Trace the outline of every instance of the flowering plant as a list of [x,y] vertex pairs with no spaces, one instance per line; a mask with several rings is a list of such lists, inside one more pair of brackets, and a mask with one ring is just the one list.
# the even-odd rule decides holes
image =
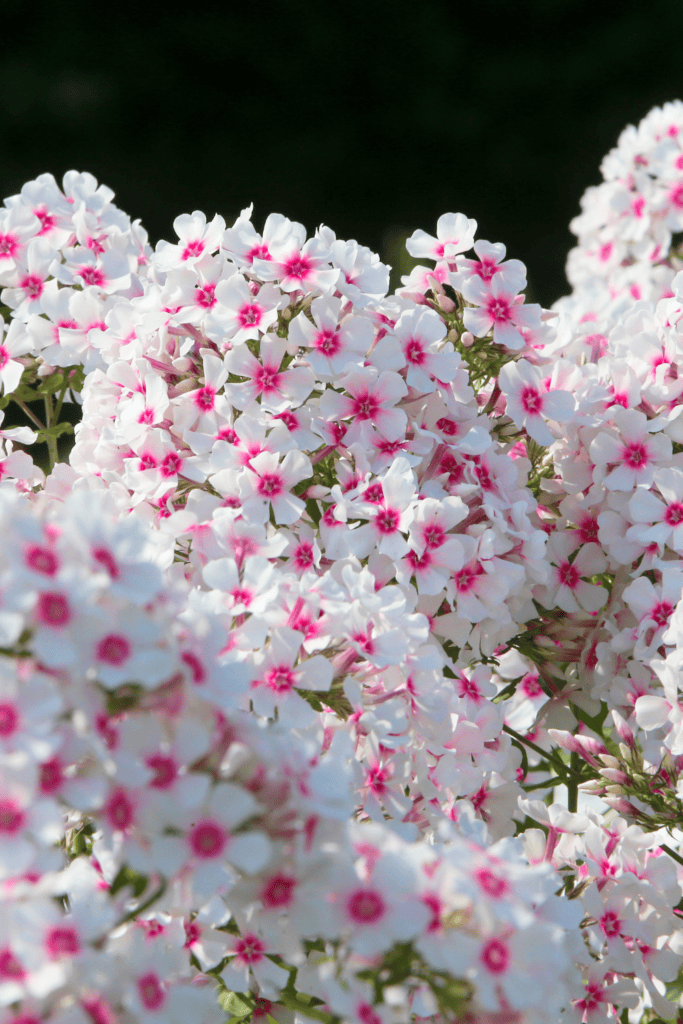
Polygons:
[[[419,229],[406,241],[409,254],[425,260],[388,296],[389,268],[364,246],[271,214],[259,234],[247,208],[231,226],[198,212],[176,218],[177,242],[150,247],[145,231],[112,203],[113,193],[87,174],[41,175],[0,209],[1,408],[15,404],[34,425],[0,429],[0,886],[0,1021],[4,1024],[114,1024],[199,1021],[395,1024],[422,1019],[504,1024],[674,1019],[683,987],[683,702],[683,274],[676,233],[683,230],[683,104],[675,102],[626,131],[603,164],[604,183],[586,193],[567,270],[573,291],[550,311],[525,301],[526,269],[501,246],[476,238],[476,223],[459,213],[442,216],[434,237]],[[48,446],[48,474],[32,461],[35,443]],[[68,462],[58,461],[60,437],[75,432]],[[76,431],[61,415],[69,404],[82,407]]]

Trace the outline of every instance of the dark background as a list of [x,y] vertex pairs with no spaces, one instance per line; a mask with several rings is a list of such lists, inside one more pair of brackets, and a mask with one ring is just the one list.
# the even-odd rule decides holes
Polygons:
[[683,1],[660,0],[647,4],[545,0],[511,3],[431,0],[411,5],[370,0],[365,4],[224,2],[217,13],[196,4],[173,10],[140,2],[139,9],[93,4],[21,5],[15,27],[3,11],[3,57],[0,63],[0,179],[4,196],[17,192],[24,181],[48,169],[58,178],[68,169],[88,170],[116,191],[116,203],[147,227],[152,243],[171,236],[175,215],[197,209],[231,218],[253,200],[257,226],[273,210],[303,222],[310,231],[325,222],[342,238],[354,237],[397,265],[397,239],[419,226],[432,231],[440,213],[458,210],[479,221],[478,236],[507,243],[509,253],[528,264],[532,298],[547,305],[565,292],[564,264],[572,239],[567,227],[585,188],[599,180],[599,162],[627,123],[636,123],[654,105],[682,96]]

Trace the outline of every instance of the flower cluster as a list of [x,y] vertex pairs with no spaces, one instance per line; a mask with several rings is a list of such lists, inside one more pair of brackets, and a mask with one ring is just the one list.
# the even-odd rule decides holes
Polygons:
[[[632,152],[648,154],[647,231],[636,239],[615,194],[636,188],[615,157],[606,163],[613,191],[585,203],[581,255],[569,257],[574,294],[549,311],[525,301],[526,269],[499,245],[476,239],[476,223],[459,213],[441,216],[434,237],[419,229],[406,241],[410,254],[425,261],[389,296],[389,269],[366,247],[270,214],[259,233],[247,208],[232,225],[198,212],[176,218],[177,242],[149,246],[146,233],[112,204],[113,193],[86,174],[42,175],[0,209],[1,406],[18,405],[33,424],[0,432],[0,882],[7,911],[0,925],[0,1022],[6,1024],[213,1020],[395,1024],[423,1018],[513,1024],[675,1016],[683,933],[679,926],[683,753],[678,685],[683,647],[683,436],[682,432],[683,286],[667,236],[665,259],[642,242],[675,230],[673,186],[666,184],[660,122],[680,114],[675,107],[651,114]],[[82,407],[68,463],[58,461],[64,402]],[[619,262],[588,273],[594,236],[618,251]],[[25,448],[47,444],[47,475]]]

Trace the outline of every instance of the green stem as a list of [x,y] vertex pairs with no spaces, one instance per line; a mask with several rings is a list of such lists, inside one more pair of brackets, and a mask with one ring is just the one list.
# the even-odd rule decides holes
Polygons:
[[22,410],[29,419],[41,430],[45,429],[44,425],[32,411],[25,402],[24,402],[13,397],[13,400]]
[[67,377],[58,396],[56,408],[54,414],[54,422],[58,424],[64,399],[64,398],[69,387],[69,380]]
[[283,991],[277,998],[277,1001],[289,1008],[303,1015],[314,1019],[320,1021],[324,1024],[331,1024],[336,1018],[331,1014],[317,1008],[309,1005],[302,1000]]
[[131,911],[120,920],[116,926],[117,928],[135,918],[146,910],[162,896],[166,889],[166,883],[165,881],[160,884],[158,889],[145,901],[138,907]]
[[559,776],[575,774],[578,780],[582,782],[582,776],[578,773],[574,772],[573,769],[566,765],[560,760],[556,759],[554,755],[544,750],[515,731],[505,724],[502,730],[518,741],[542,756],[543,760],[553,765]]
[[[52,471],[58,459],[57,438],[47,436],[47,444],[50,462],[50,471]],[[52,400],[50,395],[44,395],[44,401],[46,416],[46,424],[48,429],[53,426],[54,416],[54,412],[52,404]]]
[[661,844],[660,848],[672,858],[680,864],[683,865],[683,858],[673,850],[669,846],[665,844]]
[[[576,814],[578,802],[578,784],[575,778],[568,778],[566,783],[568,795],[568,799],[567,808],[571,812]],[[579,758],[577,752],[572,752],[570,758],[570,771],[578,776]]]

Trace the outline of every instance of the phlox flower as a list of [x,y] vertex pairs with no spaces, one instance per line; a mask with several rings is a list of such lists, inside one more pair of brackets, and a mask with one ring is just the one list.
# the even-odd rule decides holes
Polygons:
[[522,427],[539,444],[547,447],[553,443],[555,438],[545,422],[548,418],[563,424],[572,419],[575,403],[570,392],[559,390],[548,391],[544,388],[541,372],[526,360],[522,359],[516,362],[509,362],[501,370],[498,381],[501,390],[506,397],[506,412],[517,426]]
[[286,454],[281,463],[276,453],[264,451],[250,460],[249,466],[244,470],[239,479],[239,484],[243,515],[253,522],[264,523],[268,520],[271,506],[277,524],[289,525],[297,521],[301,516],[305,508],[305,502],[291,493],[291,488],[312,474],[310,459],[299,451],[291,451]]
[[670,461],[672,451],[671,441],[666,435],[651,432],[657,427],[648,423],[647,417],[640,411],[615,406],[611,418],[613,426],[606,424],[606,429],[600,431],[590,444],[589,451],[594,466],[593,479],[596,484],[604,482],[604,486],[609,490],[630,491],[638,485],[651,486],[658,463]]
[[[662,573],[661,582],[654,586],[646,576],[639,576],[626,587],[623,593],[623,600],[633,613],[639,622],[635,634],[639,647],[643,645],[651,650],[666,634],[674,610],[680,601],[683,590],[683,574],[679,568],[665,568]],[[675,639],[675,631],[669,639]]]
[[271,960],[267,954],[275,951],[255,926],[251,925],[240,936],[226,935],[224,955],[233,957],[229,963],[221,972],[221,977],[229,991],[248,992],[253,988],[255,979],[260,991],[266,998],[276,999],[280,991],[287,984],[288,972]]
[[526,342],[521,329],[534,329],[540,326],[541,307],[535,304],[522,304],[516,290],[517,280],[508,282],[505,272],[496,275],[487,283],[475,275],[463,285],[463,296],[478,308],[467,307],[463,312],[463,321],[466,329],[477,337],[485,337],[492,329],[494,343],[514,351],[525,348]]
[[230,372],[247,380],[238,384],[226,384],[225,391],[234,407],[245,411],[258,400],[264,409],[274,412],[280,412],[301,405],[307,398],[314,386],[314,376],[308,367],[298,365],[282,371],[281,366],[286,350],[286,342],[282,338],[264,338],[260,346],[260,360],[256,359],[244,344],[225,354],[225,364]]
[[239,274],[235,274],[230,277],[219,281],[215,289],[215,304],[205,319],[204,330],[207,336],[224,349],[241,344],[250,339],[257,339],[268,331],[278,321],[278,311],[287,306],[287,299],[274,284],[266,284],[254,291],[245,278]]
[[407,388],[401,377],[393,371],[379,372],[375,367],[369,366],[348,373],[337,382],[345,389],[343,395],[329,388],[324,391],[320,401],[320,413],[326,420],[352,419],[343,438],[346,447],[355,441],[368,441],[376,428],[387,439],[396,440],[404,436],[407,423],[406,413],[401,409],[395,408],[399,401],[407,395]]
[[185,265],[192,266],[206,256],[217,250],[221,243],[225,229],[225,220],[217,215],[213,220],[207,223],[206,216],[200,211],[196,211],[192,214],[183,214],[175,219],[173,226],[180,241],[176,244],[160,241],[152,258],[153,264],[164,271]]
[[25,323],[31,315],[43,312],[41,299],[55,253],[53,246],[43,237],[35,237],[30,241],[25,254],[25,265],[19,274],[16,288],[4,288],[1,296],[3,302],[11,308],[16,319]]
[[41,228],[41,223],[38,217],[29,209],[20,204],[0,210],[0,284],[16,286],[21,272],[20,267],[25,258],[24,254],[30,239],[38,234]]
[[287,720],[307,714],[308,705],[296,692],[297,688],[325,693],[330,688],[333,672],[331,662],[320,654],[299,661],[303,638],[301,633],[286,626],[272,630],[269,648],[254,658],[254,678],[251,684],[250,698],[256,713],[270,718],[277,706],[279,716]]
[[566,612],[575,613],[581,608],[588,612],[595,612],[605,604],[608,594],[604,587],[587,581],[586,577],[591,577],[606,571],[607,561],[600,546],[592,543],[583,545],[571,561],[570,557],[575,548],[571,538],[567,533],[555,532],[547,540],[547,553],[552,567],[550,581],[547,586],[538,588],[538,598],[547,608],[556,605]]
[[305,357],[313,371],[319,379],[334,382],[347,368],[349,363],[359,367],[372,344],[373,330],[372,321],[364,317],[342,314],[342,299],[327,295],[313,300],[309,311],[314,323],[304,313],[300,313],[290,324],[289,337],[291,343],[306,349]]
[[394,328],[394,335],[401,347],[407,369],[406,380],[408,386],[421,393],[425,394],[435,390],[435,381],[452,381],[460,365],[460,358],[454,351],[450,343],[440,347],[446,336],[446,325],[433,309],[419,307],[402,313]]
[[319,233],[330,250],[331,263],[342,271],[336,283],[337,291],[359,309],[363,309],[384,298],[389,287],[389,267],[381,262],[378,256],[365,246],[360,245],[354,240],[345,241],[331,237],[333,233],[328,228],[322,228]]
[[416,229],[406,242],[406,248],[410,255],[417,258],[427,258],[443,262],[453,262],[456,255],[470,249],[473,243],[477,226],[477,222],[460,213],[454,214],[443,214],[437,222],[437,237],[430,236],[421,229]]
[[[505,261],[506,249],[504,243],[492,243],[480,239],[475,241],[473,246],[477,259],[468,259],[462,256],[456,259],[457,273],[451,275],[451,283],[456,290],[460,290],[462,282],[468,277],[475,273],[486,284],[498,273],[505,271],[508,277],[514,275],[525,282],[526,278],[526,271],[524,265],[518,260],[511,260]],[[519,285],[524,288],[524,283]]]
[[341,272],[329,264],[329,249],[319,237],[306,240],[305,230],[301,224],[291,223],[288,236],[275,239],[269,246],[269,259],[254,257],[253,270],[264,281],[277,281],[283,292],[290,293],[300,290],[306,292],[315,291],[332,292]]
[[683,522],[683,471],[674,467],[663,467],[654,472],[654,483],[663,501],[650,490],[638,487],[630,499],[628,506],[631,520],[633,524],[628,530],[626,536],[645,546],[655,542],[661,550],[664,545],[679,553],[683,551],[683,531],[679,528]]

